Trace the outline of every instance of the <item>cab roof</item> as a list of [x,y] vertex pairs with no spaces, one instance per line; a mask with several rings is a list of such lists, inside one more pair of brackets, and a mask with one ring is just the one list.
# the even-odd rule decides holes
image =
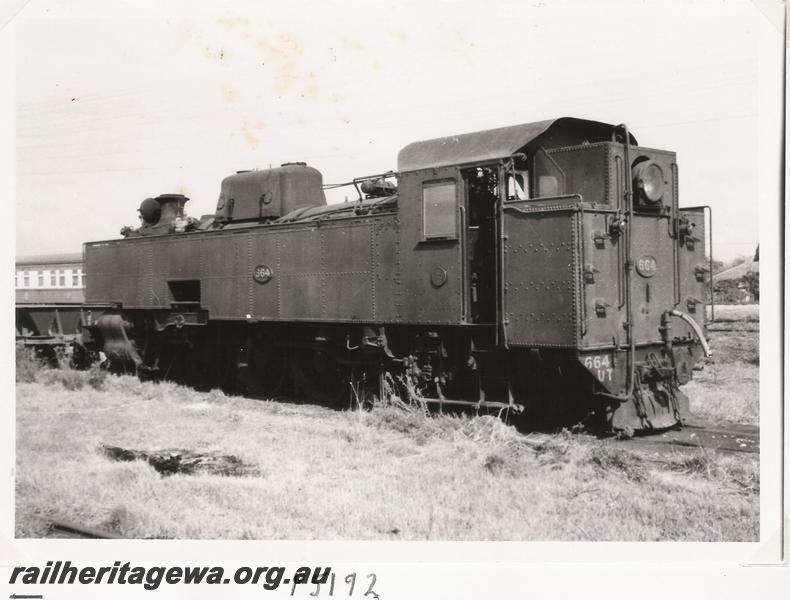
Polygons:
[[[568,117],[559,118],[415,142],[404,147],[398,154],[398,171],[402,172],[495,160],[542,146],[548,148],[606,141],[612,141],[612,136],[615,126],[611,124]],[[630,134],[630,144],[637,145],[636,138]]]

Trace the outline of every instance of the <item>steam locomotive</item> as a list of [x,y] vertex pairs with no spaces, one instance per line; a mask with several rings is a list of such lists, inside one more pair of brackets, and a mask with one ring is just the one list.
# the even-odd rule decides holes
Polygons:
[[570,117],[410,143],[398,154],[398,171],[353,179],[358,199],[328,206],[320,171],[298,162],[271,169],[238,172],[223,180],[215,213],[195,220],[185,214],[186,197],[169,193],[142,201],[139,227],[122,229],[123,239],[85,243],[86,300],[77,348],[84,353],[103,351],[114,369],[146,377],[175,379],[199,387],[219,386],[254,395],[294,394],[336,405],[354,397],[397,395],[433,405],[505,411],[536,423],[591,414],[610,429],[658,429],[681,423],[689,404],[681,390],[708,349],[706,338],[706,207],[679,208],[676,154],[642,147],[626,127]]

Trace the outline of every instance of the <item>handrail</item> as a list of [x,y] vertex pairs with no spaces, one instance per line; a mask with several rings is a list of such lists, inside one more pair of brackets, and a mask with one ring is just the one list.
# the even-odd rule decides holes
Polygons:
[[562,206],[548,207],[544,210],[538,208],[525,210],[514,206],[503,206],[502,210],[515,212],[527,215],[554,212],[558,212],[571,211],[575,212],[579,210],[579,207],[574,205],[560,205]]
[[621,128],[624,134],[624,173],[626,186],[625,195],[627,215],[625,236],[626,240],[624,268],[625,276],[625,299],[627,326],[628,352],[626,393],[614,397],[623,402],[630,400],[633,394],[636,375],[636,367],[635,362],[636,354],[632,302],[631,278],[633,266],[632,247],[633,207],[633,194],[630,167],[630,135],[625,124],[615,126],[615,130]]
[[498,239],[497,256],[498,256],[496,273],[498,296],[496,304],[496,320],[497,324],[496,331],[496,345],[508,350],[507,328],[505,322],[505,281],[504,283],[505,255],[504,248],[506,240],[506,236],[504,230],[504,197],[506,193],[505,184],[505,171],[500,162],[500,167],[498,170],[498,184],[500,192],[497,204],[496,218]]
[[581,293],[581,316],[582,326],[580,336],[583,337],[587,334],[587,316],[586,293],[586,284],[584,275],[586,264],[584,226],[584,211],[583,202],[579,202],[579,213],[577,223],[578,234],[577,235],[577,242],[579,249],[579,261],[580,263],[578,277]]
[[577,193],[573,194],[569,194],[556,196],[544,197],[540,197],[512,200],[507,200],[502,203],[506,206],[521,203],[529,203],[541,201],[552,201],[572,199],[576,199],[583,202],[582,196]]
[[462,261],[461,273],[462,283],[461,297],[462,309],[462,319],[465,323],[470,319],[471,315],[467,315],[467,296],[470,292],[470,285],[468,251],[469,238],[468,237],[468,230],[466,218],[466,210],[462,201],[459,205],[460,220],[461,220],[460,226],[462,237],[461,251]]
[[408,174],[423,171],[430,171],[444,168],[463,169],[479,167],[502,166],[508,160],[516,159],[525,160],[529,157],[525,153],[517,152],[517,153],[505,156],[498,156],[482,159],[478,159],[451,164],[432,166],[423,166],[413,169],[398,171],[394,172],[399,175]]
[[696,205],[698,206],[685,207],[679,210],[688,210],[703,209],[703,211],[707,212],[708,220],[708,226],[707,230],[708,234],[709,266],[709,292],[711,311],[711,321],[715,320],[714,305],[713,258],[713,237],[712,214],[712,209],[710,205]]
[[674,198],[673,207],[674,212],[671,229],[671,233],[673,252],[674,267],[673,284],[673,290],[674,292],[673,301],[675,305],[679,304],[681,300],[680,279],[680,260],[679,235],[679,181],[678,164],[672,163],[673,189],[673,194]]
[[[622,189],[626,169],[623,163],[623,158],[616,154],[615,158],[617,189],[617,208],[615,214],[618,222],[622,220],[623,208],[623,201],[625,197],[625,193]],[[617,305],[618,311],[622,309],[626,301],[623,280],[623,270],[618,266],[617,273]],[[624,261],[625,249],[624,247],[625,241],[618,243],[616,250],[618,265]]]

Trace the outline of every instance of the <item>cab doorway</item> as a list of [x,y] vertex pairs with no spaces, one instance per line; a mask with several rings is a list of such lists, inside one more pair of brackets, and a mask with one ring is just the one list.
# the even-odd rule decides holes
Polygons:
[[465,236],[468,277],[468,292],[471,322],[475,324],[495,324],[496,318],[497,298],[496,300],[497,238],[498,170],[496,167],[475,167],[462,171],[466,189],[467,215]]
[[[475,324],[495,324],[497,319],[498,255],[500,186],[499,166],[469,168],[462,171],[466,190],[466,249],[468,277],[468,292],[471,322]],[[506,195],[500,199],[505,202],[514,202],[526,200],[530,197],[529,174],[523,161],[513,161],[505,169],[504,184],[506,188]]]

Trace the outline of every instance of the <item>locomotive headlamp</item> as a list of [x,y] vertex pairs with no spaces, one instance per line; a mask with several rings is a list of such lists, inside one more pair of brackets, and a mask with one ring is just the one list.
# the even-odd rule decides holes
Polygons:
[[657,203],[663,198],[666,184],[663,171],[659,165],[651,160],[641,162],[634,166],[633,172],[634,186],[643,200],[652,203]]

